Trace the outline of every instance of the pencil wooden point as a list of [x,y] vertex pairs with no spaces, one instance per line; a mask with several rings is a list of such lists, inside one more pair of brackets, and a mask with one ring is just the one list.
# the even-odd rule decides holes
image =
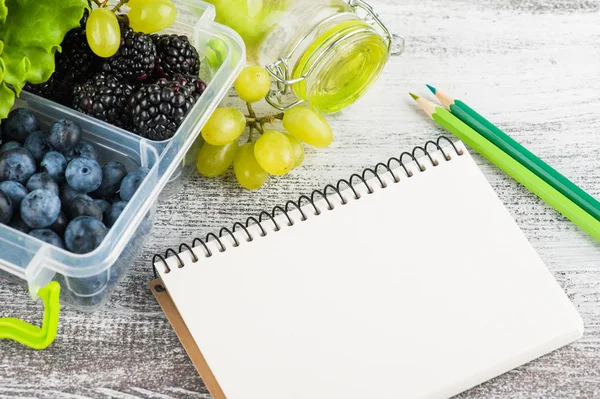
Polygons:
[[434,87],[428,84],[426,84],[427,88],[435,95],[437,91],[438,90]]
[[420,97],[415,94],[411,93],[409,93],[411,97],[415,100],[418,100]]
[[448,110],[450,110],[450,106],[454,104],[455,103],[455,99],[449,95],[441,91],[437,90],[436,91],[435,93],[434,93],[444,107]]
[[433,116],[436,112],[436,108],[441,107],[437,104],[433,103],[433,102],[423,98],[416,98],[416,100],[419,105],[428,115],[429,116],[433,118]]

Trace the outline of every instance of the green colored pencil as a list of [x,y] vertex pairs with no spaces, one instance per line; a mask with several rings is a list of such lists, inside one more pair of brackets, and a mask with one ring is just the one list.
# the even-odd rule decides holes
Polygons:
[[600,202],[594,198],[520,144],[463,102],[455,99],[431,86],[427,85],[440,101],[445,108],[462,121],[538,176],[595,218],[600,221]]
[[410,93],[412,97],[416,100],[426,113],[440,125],[485,157],[502,170],[522,184],[555,209],[573,222],[597,240],[600,241],[600,222],[564,195],[517,161],[497,147],[490,141],[463,122],[441,106]]

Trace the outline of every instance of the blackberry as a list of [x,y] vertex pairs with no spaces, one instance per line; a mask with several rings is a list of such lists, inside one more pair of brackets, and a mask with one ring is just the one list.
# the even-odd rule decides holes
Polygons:
[[120,82],[116,77],[99,73],[84,84],[75,85],[73,89],[73,100],[71,105],[73,109],[110,123],[116,126],[127,129],[131,129],[131,121],[129,114],[126,110],[128,98],[132,95],[134,88],[132,85]]
[[73,96],[72,94],[74,82],[71,77],[62,76],[56,73],[54,73],[49,80],[41,84],[31,84],[29,83],[25,85],[24,90],[42,97],[59,103],[66,106],[71,106]]
[[176,81],[169,81],[162,79],[156,83],[144,85],[130,98],[129,105],[134,127],[134,132],[143,137],[156,141],[162,141],[172,138],[194,104],[196,100],[194,87],[182,84]]
[[63,105],[70,106],[73,99],[73,86],[92,76],[99,69],[100,58],[93,53],[87,42],[85,27],[90,12],[86,9],[83,17],[80,22],[80,27],[73,29],[66,34],[61,46],[63,52],[56,52],[55,57],[55,63],[56,71],[47,82],[40,84],[27,84],[24,89],[29,92],[59,103]]
[[83,17],[80,22],[80,27],[73,29],[67,33],[61,45],[63,51],[56,53],[55,59],[57,74],[71,79],[75,82],[80,82],[94,75],[98,70],[101,59],[89,47],[86,35],[86,23],[90,12],[86,9]]
[[200,63],[199,55],[197,51],[191,44],[186,36],[170,35],[155,35],[151,36],[157,50],[157,55],[155,73],[155,77],[172,77],[176,74],[195,75],[199,75]]
[[[196,102],[204,92],[207,86],[205,82],[198,77],[191,75],[175,74],[171,80],[176,81],[182,85],[191,87],[195,90],[193,92]],[[158,80],[158,82],[164,82],[167,80],[163,78]]]
[[46,98],[51,99],[49,96],[53,95],[52,85],[51,81],[55,78],[53,74],[48,81],[44,83],[40,84],[34,84],[28,83],[24,86],[24,90],[30,93]]
[[144,81],[150,77],[154,68],[156,56],[156,48],[150,36],[140,33],[136,33],[129,27],[120,21],[121,33],[121,45],[118,51],[114,56],[109,58],[102,64],[101,69],[104,73],[112,75],[123,82]]

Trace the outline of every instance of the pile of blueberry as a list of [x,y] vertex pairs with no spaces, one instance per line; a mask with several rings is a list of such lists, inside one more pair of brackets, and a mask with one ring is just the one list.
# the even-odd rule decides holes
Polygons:
[[0,125],[3,143],[0,149],[0,222],[48,243],[78,254],[88,253],[97,248],[116,221],[150,170],[143,167],[129,173],[120,162],[110,162],[100,167],[97,149],[91,144],[82,140],[82,130],[78,124],[68,119],[59,120],[53,123],[47,132],[42,132],[39,118],[28,109],[20,108],[12,111]]

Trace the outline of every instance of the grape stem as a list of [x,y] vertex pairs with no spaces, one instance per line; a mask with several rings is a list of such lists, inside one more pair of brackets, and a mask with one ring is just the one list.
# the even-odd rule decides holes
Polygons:
[[251,103],[246,103],[249,115],[252,118],[256,118],[256,115],[254,111]]
[[251,104],[247,102],[248,115],[246,115],[246,124],[250,127],[251,131],[256,130],[258,133],[263,134],[265,129],[264,128],[264,124],[273,124],[277,120],[283,120],[284,114],[285,113],[281,113],[273,115],[268,115],[258,118]]
[[121,7],[130,1],[128,0],[120,0],[118,4],[114,7],[113,7],[112,11],[115,12],[120,12],[120,7]]
[[93,1],[97,6],[101,8],[102,7],[104,6],[100,3],[100,1],[98,0],[93,0]]

